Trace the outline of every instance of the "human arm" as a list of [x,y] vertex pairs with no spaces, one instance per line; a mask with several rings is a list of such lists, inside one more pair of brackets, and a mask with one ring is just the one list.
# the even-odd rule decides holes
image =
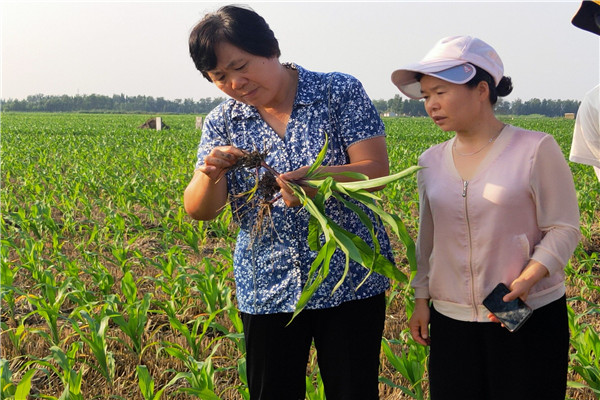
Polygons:
[[587,93],[577,111],[576,119],[571,146],[569,160],[575,162],[582,164],[592,165],[596,168],[600,168],[600,118],[599,114],[600,100],[600,84]]
[[[575,189],[571,172],[557,143],[551,136],[547,136],[541,142],[533,162],[530,179],[533,196],[535,202],[537,223],[543,234],[542,238],[535,246],[530,259],[524,269],[516,279],[508,285],[511,291],[504,297],[504,301],[510,301],[519,297],[526,302],[532,287],[545,277],[561,272],[572,254],[580,238],[579,227],[579,213]],[[487,317],[494,322],[500,322],[491,314]]]
[[543,265],[551,275],[563,270],[576,247],[580,239],[578,202],[571,171],[560,148],[552,136],[546,136],[541,142],[533,162],[530,179],[533,196],[535,203],[537,223],[539,228],[543,233],[542,239],[535,245],[531,259]]
[[429,281],[428,277],[429,269],[429,261],[433,247],[433,221],[426,192],[424,178],[424,171],[422,170],[417,173],[419,196],[419,231],[416,246],[417,270],[415,277],[411,280],[411,286],[415,291],[415,308],[409,320],[409,324],[410,332],[414,340],[423,345],[430,345],[429,330],[430,313],[429,304]]

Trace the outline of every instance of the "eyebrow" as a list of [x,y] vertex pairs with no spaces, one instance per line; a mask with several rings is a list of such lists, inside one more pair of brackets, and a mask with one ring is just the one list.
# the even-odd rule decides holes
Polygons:
[[[230,69],[235,65],[239,63],[244,61],[244,59],[242,58],[238,58],[229,62],[223,69],[224,70]],[[219,69],[214,69],[206,72],[213,74],[222,73],[223,71]]]
[[[445,85],[446,87],[446,85],[442,83],[443,84],[439,84],[431,88],[429,88],[429,91],[435,91],[439,89],[439,88],[443,88]],[[421,87],[421,93],[423,94],[425,92],[422,88],[422,85]]]

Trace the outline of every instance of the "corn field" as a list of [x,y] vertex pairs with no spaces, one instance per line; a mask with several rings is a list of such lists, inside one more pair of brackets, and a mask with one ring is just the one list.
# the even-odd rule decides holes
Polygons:
[[[149,117],[145,115],[2,113],[1,128],[1,347],[1,391],[3,399],[223,399],[249,399],[245,378],[245,353],[242,327],[235,300],[231,255],[237,230],[229,208],[211,222],[194,221],[183,212],[182,195],[192,175],[200,131],[195,129],[195,115],[175,115],[162,117],[171,129],[159,131],[137,129]],[[570,163],[580,203],[582,240],[566,268],[571,340],[568,399],[597,399],[600,394],[600,325],[598,315],[600,308],[600,186],[591,167]],[[388,309],[381,353],[380,399],[427,399],[427,348],[414,343],[408,332],[407,318],[414,306],[407,283],[394,283],[387,294]],[[451,137],[425,118],[385,118],[391,170],[396,173],[416,164],[419,154],[430,146]],[[415,175],[388,185],[382,193],[385,209],[399,215],[414,239],[418,229],[418,198]],[[568,157],[574,121],[561,118],[502,118],[507,123],[552,134]],[[307,400],[325,399],[314,351],[307,367]],[[396,264],[409,277],[411,273],[402,242],[394,241]]]

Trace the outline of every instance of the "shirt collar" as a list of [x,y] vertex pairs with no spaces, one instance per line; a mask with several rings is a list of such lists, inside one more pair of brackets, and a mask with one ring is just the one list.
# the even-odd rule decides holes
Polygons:
[[[298,70],[298,85],[296,97],[294,103],[294,107],[301,105],[309,105],[319,100],[324,96],[319,84],[320,82],[316,73],[309,71],[298,65],[293,63],[289,63],[290,67]],[[261,117],[255,107],[232,99],[231,114],[231,119],[245,119],[258,118]]]

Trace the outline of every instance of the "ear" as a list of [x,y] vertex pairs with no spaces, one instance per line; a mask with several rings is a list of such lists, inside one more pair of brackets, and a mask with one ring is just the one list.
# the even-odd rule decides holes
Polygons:
[[478,84],[476,88],[478,93],[481,100],[488,100],[489,98],[489,93],[490,91],[489,86],[487,82],[482,80]]

